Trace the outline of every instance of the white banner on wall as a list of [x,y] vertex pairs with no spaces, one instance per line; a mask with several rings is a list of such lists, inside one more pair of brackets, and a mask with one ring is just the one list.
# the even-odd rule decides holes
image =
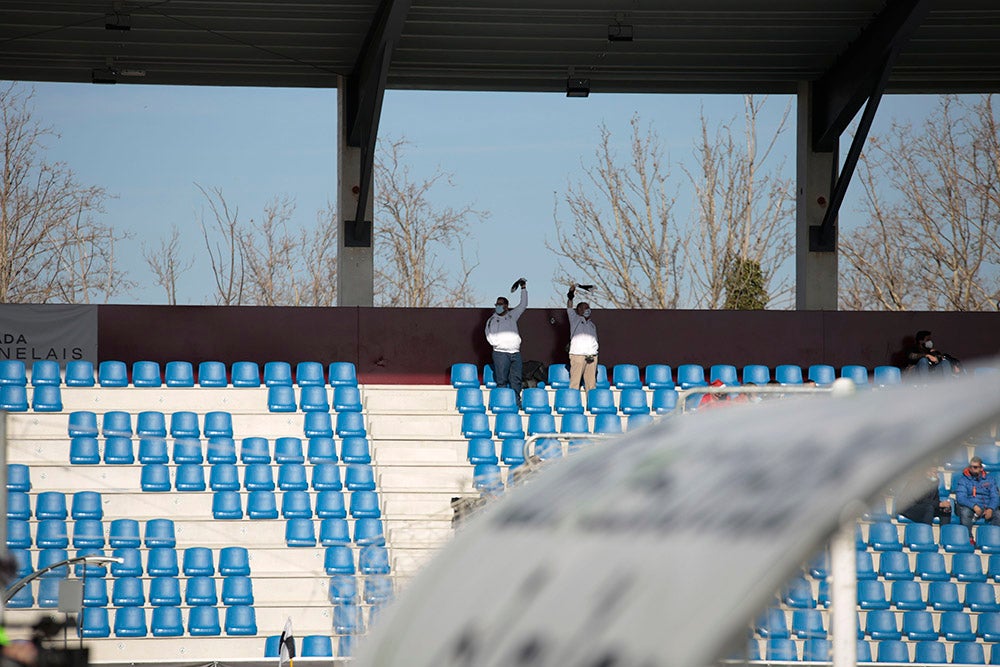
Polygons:
[[87,360],[97,364],[98,356],[98,316],[97,305],[45,305],[1,304],[0,309],[0,360],[21,360],[29,367],[35,360],[54,360],[64,366],[69,360]]

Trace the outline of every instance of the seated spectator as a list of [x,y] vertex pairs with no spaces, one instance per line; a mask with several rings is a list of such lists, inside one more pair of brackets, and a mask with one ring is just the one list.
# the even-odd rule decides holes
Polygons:
[[925,477],[913,480],[905,484],[901,490],[901,494],[906,496],[911,495],[908,491],[930,485],[927,491],[921,494],[905,509],[899,513],[912,521],[927,524],[933,524],[934,517],[939,517],[942,524],[950,521],[952,509],[950,501],[947,497],[942,499],[940,494],[938,474],[936,468],[930,468],[927,472]]
[[932,374],[948,377],[961,372],[960,362],[950,355],[935,348],[930,331],[920,329],[915,336],[915,345],[908,354],[909,369],[913,369],[919,377],[925,378]]
[[997,512],[1000,496],[995,480],[985,471],[980,457],[974,456],[955,484],[957,510],[961,523],[971,530],[974,521],[981,518],[988,523],[995,525],[1000,525],[1000,517]]

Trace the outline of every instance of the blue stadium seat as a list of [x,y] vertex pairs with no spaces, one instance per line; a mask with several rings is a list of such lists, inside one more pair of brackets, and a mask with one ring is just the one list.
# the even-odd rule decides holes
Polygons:
[[742,383],[746,385],[750,384],[755,385],[767,385],[770,381],[770,371],[767,366],[758,364],[750,364],[743,367],[742,372]]
[[802,660],[809,662],[831,662],[832,649],[830,640],[823,638],[817,638],[813,637],[806,640],[803,644]]
[[264,369],[264,384],[269,387],[276,386],[292,386],[293,382],[291,367],[288,362],[278,361],[265,362]]
[[351,575],[335,575],[330,578],[328,586],[328,598],[332,604],[356,603],[358,596],[357,581],[355,576]]
[[319,541],[321,546],[326,547],[350,544],[352,540],[349,529],[348,522],[343,518],[328,517],[321,519],[319,531]]
[[301,649],[299,655],[303,657],[333,657],[333,650],[331,637],[324,635],[307,635],[302,638]]
[[134,519],[124,518],[111,520],[110,524],[108,541],[110,547],[114,549],[121,548],[138,548],[141,544],[140,534],[138,521]]
[[329,366],[329,384],[334,387],[339,386],[357,386],[358,383],[356,373],[356,366],[351,362],[332,362]]
[[877,641],[876,660],[881,663],[885,662],[896,663],[909,663],[909,652],[907,644],[898,639]]
[[222,579],[222,603],[227,606],[240,605],[254,605],[254,597],[252,585],[252,581],[249,576],[229,576]]
[[527,435],[542,434],[551,434],[557,432],[555,420],[553,415],[548,413],[532,413],[528,415]]
[[734,365],[722,364],[715,364],[710,367],[708,380],[709,384],[719,381],[728,386],[740,385],[736,367]]
[[79,491],[74,493],[72,499],[70,516],[74,519],[102,519],[104,514],[101,493],[93,491]]
[[889,609],[890,605],[887,599],[883,582],[878,580],[859,580],[857,583],[857,603],[859,608],[863,610],[884,610]]
[[221,520],[237,520],[243,518],[242,497],[238,491],[232,490],[223,490],[213,492],[212,505],[213,518]]
[[293,387],[290,385],[273,385],[268,387],[267,394],[267,405],[269,411],[278,413],[293,412],[297,411],[297,405]]
[[808,367],[807,375],[807,379],[811,380],[820,386],[826,386],[832,384],[836,377],[836,371],[833,366],[826,364],[815,364]]
[[856,555],[857,580],[872,580],[877,578],[877,574],[874,568],[873,561],[871,554],[863,549],[863,544],[861,549],[857,550]]
[[454,388],[470,387],[480,388],[477,365],[470,363],[457,363],[452,365],[450,373],[450,379],[451,383]]
[[314,522],[310,519],[300,518],[295,518],[286,520],[285,540],[288,547],[313,547],[317,545],[316,535]]
[[478,413],[470,412],[462,415],[461,430],[463,436],[467,438],[482,437],[488,438],[492,437],[492,433],[487,415],[484,413]]
[[346,517],[346,509],[343,494],[338,490],[319,491],[316,495],[316,516],[321,519],[332,518],[342,519]]
[[765,656],[767,661],[798,661],[798,654],[797,645],[791,639],[785,638],[772,637],[767,639]]
[[215,572],[214,559],[212,550],[206,547],[200,547],[196,546],[185,548],[183,558],[183,572],[186,577],[201,576],[214,576]]
[[272,467],[270,464],[253,463],[245,466],[244,471],[244,488],[250,491],[256,491],[260,490],[271,491],[275,489]]
[[231,438],[233,435],[233,426],[231,413],[226,411],[210,411],[205,414],[203,431],[206,438],[217,437],[226,437]]
[[596,387],[603,389],[610,389],[611,385],[606,366],[602,364],[598,364],[596,375]]
[[355,521],[354,528],[354,542],[360,546],[384,546],[385,542],[384,527],[381,519],[371,518],[360,518]]
[[135,458],[132,439],[125,437],[113,437],[105,439],[104,456],[104,463],[114,465],[129,465],[135,462]]
[[200,466],[204,460],[202,448],[200,439],[194,438],[175,438],[173,442],[173,462],[177,464],[196,464]]
[[933,640],[916,641],[914,653],[914,662],[920,664],[943,664],[947,662],[945,643]]
[[123,437],[131,437],[133,433],[130,413],[122,411],[109,411],[103,415],[102,422],[102,434],[106,437],[118,436]]
[[153,608],[151,617],[150,632],[154,637],[178,637],[184,635],[184,630],[180,608],[175,606],[162,606]]
[[479,463],[494,464],[498,463],[495,444],[492,439],[486,438],[473,438],[468,441],[467,452],[467,458],[470,463],[474,465]]
[[[535,442],[534,452],[540,460],[545,461],[555,458],[560,458],[563,454],[562,447],[559,440],[552,438],[543,438]],[[484,486],[481,490],[491,491],[495,493],[502,490],[502,485],[494,484],[488,486]]]
[[29,467],[24,464],[12,464],[7,464],[7,491],[16,491],[27,492],[31,491],[30,472]]
[[214,491],[236,491],[240,489],[240,484],[237,467],[233,464],[216,464],[211,466],[209,478],[209,487]]
[[869,382],[868,375],[868,369],[864,366],[853,364],[849,365],[846,365],[841,368],[840,377],[845,377],[852,380],[857,386],[867,386]]
[[394,598],[393,583],[390,577],[383,575],[372,575],[365,578],[363,598],[366,604],[381,604],[389,601]]
[[677,367],[677,385],[684,389],[703,386],[707,384],[703,367],[696,364],[683,364]]
[[502,440],[501,449],[501,461],[508,466],[515,467],[524,463],[523,448],[526,441],[522,438],[511,438]]
[[336,435],[341,438],[354,437],[367,437],[363,414],[358,412],[342,412],[337,414],[336,423]]
[[910,522],[904,525],[903,544],[909,551],[913,552],[938,551],[938,546],[934,539],[933,527],[928,524]]
[[619,434],[623,432],[622,429],[621,419],[617,414],[599,413],[594,417],[594,434]]
[[36,412],[62,412],[63,406],[60,387],[56,385],[41,385],[33,388],[31,403],[31,409]]
[[775,367],[775,380],[782,385],[788,385],[803,384],[802,370],[800,366],[792,364],[782,364]]
[[[35,545],[41,549],[64,549],[68,547],[69,541],[66,522],[63,520],[47,519],[37,522],[35,530]],[[23,546],[20,544],[12,544],[10,548],[27,548],[31,545]],[[19,522],[8,520],[8,531],[12,525]],[[10,537],[8,537],[8,543],[10,543]]]
[[111,630],[108,615],[108,611],[106,607],[86,607],[81,610],[78,621],[78,629],[79,635],[83,638],[105,638],[110,636]]
[[310,495],[304,490],[287,490],[282,493],[281,510],[281,517],[288,519],[298,518],[307,519],[311,519],[313,515]]
[[194,376],[193,367],[191,363],[187,361],[171,361],[166,363],[164,377],[166,386],[171,387],[194,387]]
[[873,662],[871,647],[870,643],[866,639],[859,638],[857,641],[857,663],[866,662],[870,663]]
[[232,383],[233,387],[254,388],[261,386],[259,365],[255,362],[245,361],[236,361],[232,367]]
[[87,607],[96,607],[107,606],[109,599],[106,579],[91,577],[83,580],[83,604]]
[[826,638],[827,632],[823,624],[822,612],[816,609],[795,609],[792,613],[792,619],[791,630],[792,634],[800,638],[806,639],[813,638]]
[[363,624],[361,610],[357,605],[349,604],[338,604],[334,606],[333,623],[333,628],[336,633],[341,634],[360,634],[363,630]]
[[759,615],[755,622],[755,630],[758,635],[765,638],[789,638],[789,633],[784,612],[781,609],[770,607]]
[[[976,527],[976,547],[985,554],[1000,553],[1000,526],[996,526],[991,524],[984,524]],[[996,449],[1000,449],[1000,447],[993,447]]]
[[[58,519],[63,520],[69,517],[65,493],[60,491],[45,491],[37,494],[35,501],[35,517],[40,520],[49,519]],[[22,493],[27,499],[27,495],[22,492],[12,492],[8,494],[8,502],[10,502],[10,497],[15,493]],[[30,517],[10,517],[8,512],[8,518],[22,518],[26,519]]]
[[586,415],[579,413],[569,413],[562,416],[560,427],[560,433],[589,433],[589,424]]
[[876,386],[883,387],[898,385],[901,383],[901,373],[899,367],[882,365],[874,368],[873,382]]
[[355,574],[355,564],[353,550],[348,545],[336,545],[325,548],[324,558],[324,569],[328,575],[343,574]]
[[654,422],[654,418],[648,413],[643,414],[635,414],[629,415],[627,419],[626,430],[631,431],[645,426]]
[[667,414],[671,413],[675,410],[677,402],[677,393],[674,389],[662,388],[654,390],[651,402],[651,410],[657,414]]
[[70,437],[96,437],[98,434],[97,418],[95,413],[91,411],[76,411],[70,413],[68,420],[68,427],[67,432]]
[[950,581],[931,581],[927,590],[927,602],[931,609],[937,611],[962,611],[963,605],[959,599],[959,595],[957,587],[955,583]]
[[867,613],[865,623],[865,634],[875,641],[890,640],[899,640],[901,637],[901,633],[898,627],[895,612],[887,610],[872,610]]
[[951,568],[950,573],[953,579],[962,582],[982,582],[986,581],[986,577],[983,567],[982,561],[979,555],[975,553],[955,553],[952,557]]
[[388,574],[390,570],[387,548],[382,545],[370,544],[361,548],[359,555],[359,569],[362,574],[370,575],[373,574]]
[[982,645],[972,640],[963,640],[954,645],[952,651],[952,664],[985,664],[985,660],[984,649]]
[[913,641],[936,641],[939,636],[934,626],[934,620],[932,614],[926,611],[906,611],[903,613],[902,628],[902,635]]
[[[39,551],[38,558],[38,569],[43,570],[68,559],[69,557],[67,550],[62,548],[44,548]],[[46,578],[68,578],[69,570],[67,565],[55,567],[47,572],[42,576]]]
[[796,609],[802,609],[815,608],[816,602],[813,596],[810,583],[802,577],[794,577],[786,587],[783,597],[784,603],[791,608]]
[[179,569],[176,550],[172,547],[154,547],[148,549],[146,553],[147,560],[146,569],[146,573],[151,577],[175,577],[179,575]]
[[0,386],[12,385],[13,386],[25,386],[27,383],[25,363],[19,360],[2,360],[0,363]]
[[910,567],[909,555],[901,551],[887,551],[881,553],[879,557],[879,562],[878,575],[882,578],[889,581],[898,580],[909,580],[915,577]]
[[[474,467],[473,482],[473,487],[480,491],[495,492],[504,489],[499,466],[494,464],[479,464]],[[536,453],[538,448],[536,445]]]
[[[29,520],[32,515],[30,503],[30,498],[27,493],[14,491],[7,494],[6,515],[7,519]],[[40,493],[36,503],[41,504],[41,495]],[[65,510],[65,505],[63,502],[63,507]],[[50,517],[54,519],[59,517]]]
[[188,618],[188,634],[192,636],[218,636],[222,633],[219,619],[218,608],[213,606],[199,606],[190,608]]
[[613,414],[617,413],[617,409],[612,392],[608,389],[595,388],[587,392],[587,411],[593,415],[605,413],[609,414]]
[[520,413],[502,413],[496,414],[494,434],[498,439],[513,438],[523,438],[525,435],[522,419]]
[[[74,573],[77,578],[103,578],[107,576],[108,570],[106,565],[92,562],[79,562],[74,565]],[[76,551],[74,557],[93,556],[103,557],[107,556],[103,548],[83,548]]]
[[959,523],[941,525],[939,529],[940,546],[947,552],[952,553],[967,553],[972,552],[974,548],[970,541],[970,535],[968,529],[963,525]]
[[972,629],[971,616],[963,611],[945,611],[940,615],[939,624],[939,635],[947,641],[954,641],[958,642],[967,641],[975,641],[976,636]]
[[353,636],[349,635],[343,635],[338,638],[338,646],[337,655],[340,657],[352,657],[353,653],[355,640]]
[[94,368],[92,362],[83,360],[73,360],[66,363],[65,382],[66,386],[83,387],[91,387],[95,386]]
[[619,396],[619,408],[621,413],[628,415],[649,414],[649,408],[645,391],[640,388],[627,388],[622,390]]
[[141,437],[167,437],[165,415],[159,411],[144,411],[137,414],[136,434]]
[[494,371],[492,365],[488,363],[484,365],[482,375],[483,381],[482,383],[486,388],[491,389],[495,388],[497,384],[495,380]]
[[103,521],[96,519],[81,519],[75,521],[73,525],[73,534],[72,543],[74,547],[78,549],[89,548],[103,548],[105,545],[105,539]]
[[145,595],[142,580],[137,577],[120,577],[114,579],[112,590],[112,604],[118,607],[138,606],[140,607],[145,604]]
[[551,413],[551,409],[548,399],[548,393],[545,389],[538,387],[529,387],[522,390],[522,410],[528,414],[542,413],[547,414]]
[[138,455],[139,462],[143,464],[166,464],[169,460],[166,439],[157,437],[145,437],[140,439]]
[[226,387],[228,383],[226,368],[225,363],[218,361],[204,361],[199,363],[197,377],[198,384],[202,387]]
[[491,390],[489,394],[489,411],[494,414],[503,413],[514,413],[518,412],[517,396],[513,389],[509,387],[499,387]]
[[[988,444],[976,446],[976,453],[983,461],[984,469],[988,472],[994,473],[1000,469],[1000,447],[996,446],[992,441],[993,435],[986,435],[991,440]],[[977,535],[977,545],[980,542]]]
[[914,568],[915,576],[924,581],[947,581],[951,578],[945,567],[945,563],[943,555],[935,551],[931,552],[918,552]]
[[663,364],[652,364],[646,366],[644,375],[645,381],[645,385],[650,389],[675,389],[671,366]]
[[313,361],[303,361],[296,364],[295,375],[295,382],[299,387],[310,386],[325,386],[324,369],[321,363]]
[[1000,583],[1000,554],[991,554],[988,556],[987,571],[987,578]]
[[371,458],[368,441],[365,437],[344,437],[341,443],[341,459],[344,463],[353,464],[367,464],[371,462]]
[[218,596],[215,579],[210,576],[202,576],[200,575],[188,578],[185,584],[184,599],[185,604],[189,606],[213,606],[218,604]]
[[548,367],[547,382],[547,386],[556,389],[569,388],[569,371],[566,364],[552,364]]
[[357,386],[336,386],[333,391],[333,407],[336,412],[361,412],[363,408],[360,392]]
[[170,491],[172,487],[170,478],[169,469],[165,464],[154,463],[152,464],[143,464],[140,475],[141,489],[146,492],[165,492]]
[[904,611],[919,610],[923,610],[927,607],[923,597],[920,583],[912,580],[897,580],[892,582],[890,590],[890,604],[898,610]]
[[274,457],[275,462],[279,464],[302,464],[306,461],[303,452],[301,439],[297,437],[280,437],[275,440]]
[[1000,642],[1000,613],[994,612],[980,613],[977,618],[976,633],[978,637],[987,642],[993,643]]
[[283,491],[304,491],[308,489],[305,465],[297,463],[285,463],[278,466],[278,472],[277,487]]
[[972,612],[996,612],[1000,611],[1000,605],[997,601],[994,584],[982,582],[968,582],[964,589],[964,597],[963,602],[965,607]]
[[121,361],[109,360],[100,362],[98,369],[98,383],[103,387],[124,387],[128,386],[128,376],[126,364]]
[[344,487],[351,491],[375,490],[375,482],[374,471],[371,465],[367,464],[348,464],[344,479]]
[[176,542],[175,527],[172,519],[160,518],[146,520],[144,536],[144,543],[147,548],[160,547],[176,547]]
[[274,492],[270,490],[252,490],[247,495],[247,516],[251,519],[278,519],[278,514],[276,498]]
[[162,384],[159,363],[151,361],[135,361],[132,367],[132,384],[136,387],[160,387]]
[[308,385],[300,388],[300,392],[299,409],[304,412],[329,412],[330,408],[329,400],[325,386],[320,386]]
[[201,435],[197,414],[190,411],[179,411],[171,414],[170,425],[170,435],[174,438],[199,438]]
[[265,641],[264,658],[275,658],[279,657],[280,647],[280,635],[269,635]]
[[166,575],[164,576],[156,576],[151,579],[149,583],[149,591],[148,600],[150,605],[154,606],[177,606],[181,604],[181,596],[179,579],[176,576]]
[[[95,465],[101,463],[99,441],[94,437],[76,436],[71,439],[69,457],[70,455],[70,463],[76,465]],[[131,439],[125,439],[130,443]]]
[[268,464],[272,461],[268,442],[266,438],[260,437],[249,437],[241,439],[240,458],[242,463],[247,464]]
[[618,364],[613,366],[612,373],[612,383],[617,389],[638,388],[642,388],[642,383],[638,366],[633,364]]
[[555,412],[562,415],[569,414],[582,414],[584,410],[582,394],[579,390],[566,388],[556,389],[554,404]]
[[36,602],[37,606],[41,608],[56,608],[58,605],[58,591],[61,580],[55,579],[41,579],[38,583],[38,588]]
[[322,462],[316,463],[312,466],[312,474],[311,485],[314,490],[320,491],[333,490],[338,491],[343,489],[340,471],[340,467],[335,463]]
[[250,553],[246,547],[223,547],[219,552],[219,574],[224,577],[239,576],[250,577]]
[[137,548],[122,548],[113,550],[112,555],[121,559],[120,563],[111,563],[111,573],[113,577],[140,577],[143,573],[143,569],[140,550]]
[[817,553],[807,565],[806,570],[812,578],[819,580],[826,580],[829,570],[829,559],[827,551],[824,549]]
[[482,390],[477,386],[473,387],[458,387],[456,394],[456,409],[461,413],[473,412],[480,413],[485,412],[485,407],[483,399]]
[[309,436],[306,454],[309,462],[313,464],[330,463],[336,463],[338,460],[334,441],[331,436]]
[[304,416],[304,435],[308,438],[332,438],[334,432],[331,414],[327,412],[307,412]]

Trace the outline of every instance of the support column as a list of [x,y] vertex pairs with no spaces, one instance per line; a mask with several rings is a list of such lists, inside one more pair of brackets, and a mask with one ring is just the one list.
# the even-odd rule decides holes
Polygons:
[[[356,216],[361,174],[362,148],[349,146],[347,142],[347,81],[345,77],[338,77],[337,104],[337,213],[338,237],[337,272],[337,302],[339,306],[372,306],[374,302],[374,244],[370,242],[367,246],[347,245],[348,228],[345,221],[353,221]],[[370,178],[367,189],[367,201],[364,211],[373,212],[373,179]]]
[[[826,209],[829,205],[838,169],[838,153],[836,148],[831,152],[818,152],[813,149],[812,113],[813,97],[813,83],[801,82],[799,88],[797,104],[796,145],[796,238],[795,251],[796,273],[796,310],[838,310],[838,252],[810,252],[810,227],[817,227],[822,224]],[[835,225],[834,232],[836,239],[837,229]]]

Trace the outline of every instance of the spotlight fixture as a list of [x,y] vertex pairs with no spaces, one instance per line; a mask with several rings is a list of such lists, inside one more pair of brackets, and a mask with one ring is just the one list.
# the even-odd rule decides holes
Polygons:
[[588,97],[590,93],[590,80],[586,78],[568,77],[566,81],[566,97]]
[[97,84],[116,84],[118,81],[118,72],[111,68],[105,67],[103,68],[96,68],[92,70],[92,83]]
[[131,16],[128,14],[121,14],[116,12],[106,14],[105,25],[105,30],[129,31],[131,28]]
[[632,25],[616,23],[608,26],[608,41],[614,42],[618,41],[623,42],[629,42],[633,41],[634,35],[634,29]]

